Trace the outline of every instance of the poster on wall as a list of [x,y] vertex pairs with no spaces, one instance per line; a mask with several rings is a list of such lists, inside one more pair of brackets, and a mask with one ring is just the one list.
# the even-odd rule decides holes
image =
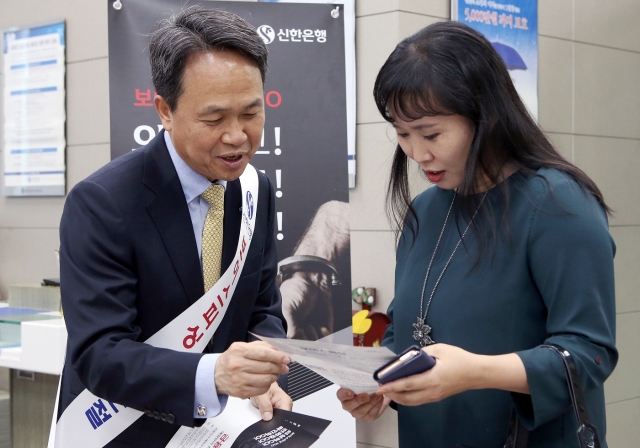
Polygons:
[[519,94],[534,119],[538,120],[538,15],[537,0],[506,0],[502,1],[480,0],[452,0],[452,19],[462,22],[483,33],[503,59]]
[[[267,79],[264,88],[266,117],[261,146],[250,162],[269,177],[276,190],[276,241],[282,285],[283,309],[289,323],[289,337],[315,340],[346,329],[345,343],[351,343],[351,310],[348,189],[346,108],[343,15],[333,13],[336,5],[326,4],[205,1],[202,7],[223,9],[236,13],[254,25],[265,42],[269,51]],[[124,3],[120,11],[109,6],[109,44],[111,153],[112,159],[145,145],[161,130],[160,120],[153,104],[154,93],[147,54],[148,37],[159,20],[181,9],[186,2],[182,0],[141,0]]]
[[58,22],[19,28],[12,28],[3,31],[3,124],[4,185],[3,192],[5,196],[65,196],[65,150],[66,146],[65,127],[66,118],[65,99],[65,22]]
[[298,3],[337,3],[337,8],[336,13],[344,14],[345,59],[346,82],[347,122],[348,146],[348,162],[349,188],[355,188],[356,182],[356,78],[355,74],[356,70],[355,47],[355,0],[344,0],[339,2],[335,2],[328,0],[257,0],[263,2]]
[[[313,340],[328,339],[335,343],[352,344],[351,317],[351,290],[349,194],[347,108],[343,5],[303,3],[163,0],[139,0],[135,2],[123,2],[117,10],[109,0],[109,58],[111,157],[115,158],[145,145],[163,129],[153,103],[155,93],[150,74],[147,51],[148,40],[158,21],[188,6],[198,5],[210,9],[222,9],[238,14],[254,25],[269,50],[267,79],[264,87],[265,125],[260,146],[250,163],[268,176],[276,190],[276,245],[278,256],[278,274],[289,338]],[[335,398],[336,386],[297,363],[290,369],[288,390],[297,411],[332,421],[315,446],[355,446],[355,422]],[[185,438],[194,437],[197,433],[186,431]]]

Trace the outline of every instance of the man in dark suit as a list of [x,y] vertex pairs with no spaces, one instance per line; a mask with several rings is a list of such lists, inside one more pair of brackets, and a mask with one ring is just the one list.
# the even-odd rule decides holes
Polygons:
[[61,222],[61,292],[69,338],[61,388],[59,416],[84,388],[99,397],[146,413],[107,446],[164,447],[180,425],[194,426],[224,410],[227,395],[253,399],[265,419],[271,419],[272,407],[291,409],[291,401],[275,380],[288,371],[289,358],[262,342],[252,342],[248,332],[284,338],[286,326],[275,281],[277,263],[274,238],[274,191],[267,177],[260,173],[256,223],[243,271],[225,315],[203,355],[153,347],[143,342],[168,324],[204,294],[201,252],[203,224],[210,205],[200,196],[213,182],[225,188],[221,269],[224,273],[234,257],[240,229],[242,202],[239,178],[259,145],[264,124],[263,84],[266,71],[266,47],[249,23],[230,13],[190,8],[164,21],[150,39],[150,54],[156,106],[165,130],[146,146],[109,163],[75,187],[69,194]]

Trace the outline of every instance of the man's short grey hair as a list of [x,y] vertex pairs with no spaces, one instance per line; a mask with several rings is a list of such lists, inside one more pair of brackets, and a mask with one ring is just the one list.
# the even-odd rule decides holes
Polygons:
[[182,79],[185,67],[190,56],[196,53],[220,50],[234,51],[242,54],[254,62],[260,70],[263,85],[266,77],[267,65],[267,48],[253,26],[235,14],[220,10],[206,10],[198,6],[193,6],[159,22],[156,30],[152,33],[149,45],[149,56],[152,78],[156,93],[164,98],[171,111],[176,109],[178,99],[183,92]]

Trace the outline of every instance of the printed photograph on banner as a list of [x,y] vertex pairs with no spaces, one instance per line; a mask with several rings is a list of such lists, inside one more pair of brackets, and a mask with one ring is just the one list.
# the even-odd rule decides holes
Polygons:
[[[223,9],[240,15],[254,26],[268,48],[268,72],[264,88],[265,125],[259,149],[249,163],[269,177],[275,191],[276,223],[274,231],[278,256],[278,277],[289,338],[312,340],[343,335],[344,344],[351,344],[351,281],[348,190],[349,181],[348,158],[347,100],[345,67],[344,14],[332,16],[333,4],[259,2],[255,3],[217,1],[213,2],[188,2],[188,7],[199,3],[205,8]],[[155,96],[146,55],[147,37],[159,20],[187,5],[185,0],[158,0],[150,10],[144,3],[127,3],[128,21],[109,20],[111,139],[111,157],[115,158],[149,143],[163,129],[152,101]],[[114,10],[110,10],[109,15],[119,14]]]
[[452,0],[452,20],[460,21],[484,34],[502,58],[506,65],[518,93],[527,107],[531,115],[538,120],[538,0]]

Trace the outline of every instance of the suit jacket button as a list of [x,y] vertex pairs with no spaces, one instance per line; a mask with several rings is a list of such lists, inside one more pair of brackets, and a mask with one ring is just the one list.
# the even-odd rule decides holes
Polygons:
[[159,412],[155,411],[153,413],[153,418],[158,419],[160,418]]
[[152,411],[148,410],[146,410],[145,409],[144,414],[149,417],[153,417],[153,415]]
[[161,413],[160,415],[160,419],[163,421],[167,421],[167,414],[165,413]]
[[167,420],[166,420],[169,424],[173,424],[175,422],[175,418],[174,415],[169,413],[168,415],[167,413]]

